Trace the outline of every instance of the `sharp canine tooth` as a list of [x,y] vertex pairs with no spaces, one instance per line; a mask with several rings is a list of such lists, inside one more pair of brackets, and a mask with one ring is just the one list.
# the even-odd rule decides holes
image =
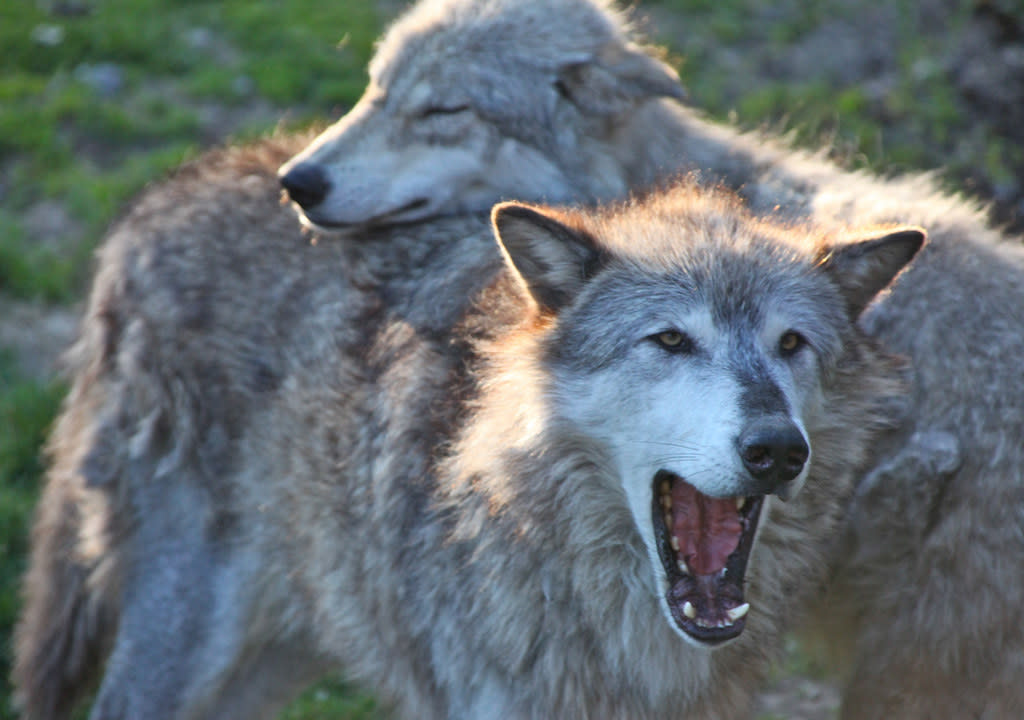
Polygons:
[[686,563],[685,559],[679,558],[677,563],[679,570],[688,575],[692,574]]
[[684,615],[690,619],[696,619],[697,615],[695,607],[693,606],[691,602],[687,601],[684,605],[683,610]]
[[742,510],[746,503],[746,497],[741,496],[736,498],[736,506],[737,510]]
[[680,544],[679,540],[677,536],[673,535],[671,539],[671,546],[674,551],[678,552],[680,549]]
[[750,608],[749,603],[745,603],[727,611],[727,615],[731,621],[735,622],[744,617],[748,612]]

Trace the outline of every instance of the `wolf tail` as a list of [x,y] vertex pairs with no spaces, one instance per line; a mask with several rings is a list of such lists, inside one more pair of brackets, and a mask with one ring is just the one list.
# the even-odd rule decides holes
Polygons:
[[[57,512],[43,512],[37,522],[36,536],[49,535],[33,554],[25,585],[25,610],[16,632],[16,659],[14,681],[17,688],[15,699],[26,720],[58,720],[68,717],[76,702],[92,683],[101,664],[101,639],[105,634],[106,620],[111,614],[104,607],[103,598],[88,589],[89,569],[71,560],[65,549],[73,519],[54,517],[58,512],[71,513],[65,504],[58,501],[44,510],[58,508]],[[43,527],[55,521],[58,527]]]
[[50,447],[55,460],[37,510],[32,533],[32,550],[23,587],[23,610],[15,632],[15,658],[13,676],[16,703],[26,720],[60,720],[69,717],[77,702],[96,680],[116,622],[115,557],[110,554],[83,552],[83,540],[93,519],[87,508],[90,479],[75,456],[90,455],[90,443],[79,444],[83,433],[91,429],[76,421],[84,415],[70,406],[57,423]]
[[122,441],[114,422],[104,421],[104,410],[111,411],[110,384],[104,381],[104,352],[97,352],[97,340],[105,330],[103,324],[87,317],[82,336],[67,358],[75,381],[46,447],[50,460],[47,481],[35,513],[28,569],[23,579],[21,616],[15,630],[14,699],[25,720],[62,720],[69,717],[75,705],[97,680],[114,631],[119,611],[118,557],[113,540],[117,530],[111,527],[109,501],[117,502],[119,493],[117,454],[109,451]]

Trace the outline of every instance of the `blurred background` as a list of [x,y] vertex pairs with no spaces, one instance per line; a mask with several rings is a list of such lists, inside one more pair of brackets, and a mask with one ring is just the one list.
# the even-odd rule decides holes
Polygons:
[[[212,146],[243,142],[276,129],[290,130],[339,118],[361,93],[374,39],[406,5],[398,0],[223,0],[8,0],[0,4],[0,720],[15,717],[9,701],[10,638],[19,603],[17,584],[23,570],[31,512],[42,476],[41,446],[66,388],[57,373],[59,353],[71,342],[89,283],[93,253],[110,224],[144,186]],[[935,170],[946,187],[989,202],[994,220],[1016,232],[1024,229],[1024,7],[1019,0],[732,0],[644,0],[634,7],[647,38],[667,47],[695,106],[724,123],[788,134],[795,144],[825,150],[845,166],[883,173]],[[838,697],[833,683],[795,648],[762,697],[759,719],[816,720],[833,717]],[[283,716],[294,720],[376,718],[373,699],[336,678],[309,690]]]

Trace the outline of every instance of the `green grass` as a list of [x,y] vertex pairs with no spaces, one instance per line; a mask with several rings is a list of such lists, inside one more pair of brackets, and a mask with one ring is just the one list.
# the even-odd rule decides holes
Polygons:
[[[47,3],[13,1],[0,6],[0,168],[5,178],[2,199],[7,214],[24,212],[42,199],[66,203],[85,235],[62,240],[78,247],[56,249],[79,268],[119,209],[144,185],[224,134],[222,128],[203,126],[202,109],[212,104],[235,106],[258,102],[277,109],[263,126],[236,128],[243,135],[267,130],[282,117],[301,124],[351,105],[365,86],[365,66],[380,25],[371,3],[322,3],[309,0],[269,3],[242,0],[214,3],[162,0],[110,0],[86,4],[90,13],[56,17],[46,12]],[[29,237],[5,216],[0,251],[0,289],[15,297],[65,300],[68,296],[55,285],[80,294],[85,276],[67,274],[61,263],[37,254],[38,238]],[[120,88],[108,97],[97,93],[83,81],[89,69],[112,63],[118,68]],[[33,257],[25,263],[12,257],[24,253]],[[41,42],[48,34],[60,42]]]
[[73,260],[48,249],[33,246],[29,240],[18,217],[8,211],[0,209],[0,287],[7,293],[22,297],[53,302],[71,300],[74,270]]

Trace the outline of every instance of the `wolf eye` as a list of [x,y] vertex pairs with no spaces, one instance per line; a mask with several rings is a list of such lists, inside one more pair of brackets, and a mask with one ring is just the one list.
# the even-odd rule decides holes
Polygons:
[[779,340],[778,346],[780,351],[783,355],[792,355],[805,345],[806,341],[804,337],[795,331],[790,330],[782,334]]
[[679,331],[671,330],[667,330],[651,336],[651,339],[663,348],[672,352],[679,353],[688,353],[693,352],[695,345],[693,340],[687,335]]

